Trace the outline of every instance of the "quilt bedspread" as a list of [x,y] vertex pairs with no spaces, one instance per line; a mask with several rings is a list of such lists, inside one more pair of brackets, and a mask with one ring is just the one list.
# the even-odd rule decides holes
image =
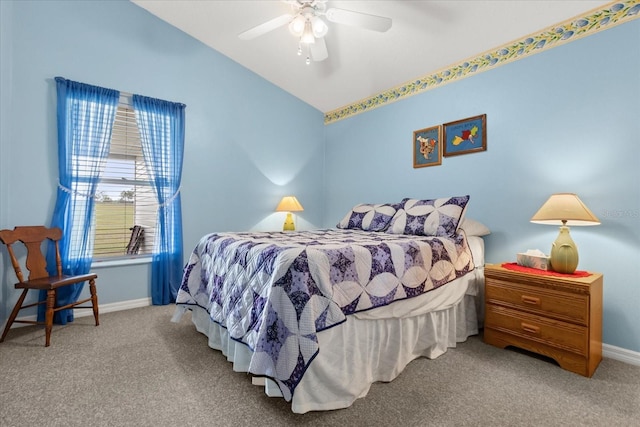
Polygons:
[[183,306],[197,305],[207,310],[212,320],[227,329],[230,337],[247,345],[252,351],[249,372],[255,375],[271,377],[278,384],[286,400],[290,401],[296,386],[319,350],[316,333],[345,322],[347,315],[413,297],[444,285],[474,269],[471,253],[463,233],[450,237],[434,237],[399,235],[376,232],[331,229],[314,231],[259,233],[215,233],[204,236],[193,251],[186,266],[176,303]]

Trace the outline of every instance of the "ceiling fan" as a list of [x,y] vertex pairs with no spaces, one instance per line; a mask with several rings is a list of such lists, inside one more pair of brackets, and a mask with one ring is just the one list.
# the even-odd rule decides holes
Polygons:
[[303,49],[306,50],[306,63],[310,64],[311,60],[316,61],[322,61],[329,56],[324,38],[328,31],[328,26],[322,17],[325,17],[328,21],[357,27],[380,32],[384,32],[391,28],[392,22],[390,18],[337,8],[326,8],[327,0],[281,0],[291,6],[291,12],[272,19],[239,34],[238,37],[243,40],[250,40],[276,29],[287,24],[292,35],[299,38],[298,55],[302,55]]

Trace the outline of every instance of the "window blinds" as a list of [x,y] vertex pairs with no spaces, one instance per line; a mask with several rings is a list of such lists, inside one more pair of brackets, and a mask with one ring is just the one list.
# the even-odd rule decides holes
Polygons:
[[96,194],[94,258],[101,258],[127,255],[127,248],[135,225],[141,226],[144,231],[138,254],[151,253],[155,236],[157,209],[157,200],[149,181],[149,177],[143,156],[139,130],[136,122],[134,110],[124,97],[121,97],[114,122],[108,159],[104,167]]

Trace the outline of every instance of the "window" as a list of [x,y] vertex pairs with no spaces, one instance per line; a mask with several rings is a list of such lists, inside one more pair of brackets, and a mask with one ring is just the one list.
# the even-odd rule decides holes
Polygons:
[[[89,271],[94,258],[113,257],[127,253],[126,237],[119,241],[117,236],[128,236],[132,225],[135,232],[147,227],[142,253],[152,253],[151,270],[151,297],[153,305],[162,305],[174,302],[181,282],[183,267],[183,244],[180,188],[184,147],[185,105],[134,94],[129,102],[125,102],[118,91],[56,77],[58,140],[58,190],[51,226],[62,228],[61,260],[65,274],[83,274]],[[81,284],[66,295],[57,294],[58,305],[65,305],[77,299],[83,289]],[[67,310],[63,317],[72,319],[74,310]],[[114,203],[122,204],[114,208]]]
[[[95,236],[93,256],[98,259],[102,258],[119,257],[134,254],[150,254],[153,249],[158,205],[156,196],[150,182],[141,147],[140,135],[133,108],[129,98],[121,96],[113,126],[109,154],[97,188],[94,221]],[[127,250],[132,236],[138,238],[139,248]],[[144,231],[140,234],[138,227],[133,234],[134,226],[139,226]]]

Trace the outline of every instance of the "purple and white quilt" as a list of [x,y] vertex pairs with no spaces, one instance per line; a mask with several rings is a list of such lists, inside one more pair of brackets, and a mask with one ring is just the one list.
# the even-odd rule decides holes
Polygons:
[[347,315],[414,297],[444,285],[474,269],[471,253],[463,233],[452,236],[414,236],[350,230],[331,229],[318,231],[242,233],[216,233],[203,236],[187,263],[176,303],[184,306],[197,305],[206,310],[212,320],[227,329],[231,338],[247,345],[252,351],[249,372],[255,375],[270,377],[278,384],[285,399],[289,401],[308,366],[320,350],[316,333],[344,322]]

